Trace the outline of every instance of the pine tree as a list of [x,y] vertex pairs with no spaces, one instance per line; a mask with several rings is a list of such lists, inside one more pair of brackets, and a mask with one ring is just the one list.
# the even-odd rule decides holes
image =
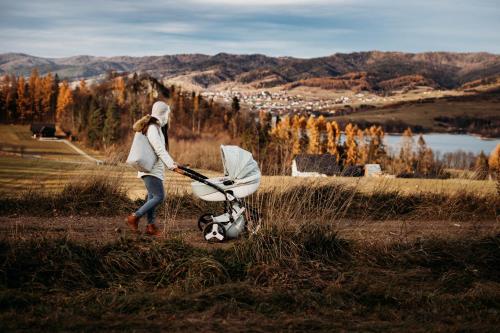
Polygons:
[[231,113],[228,120],[229,120],[231,127],[231,134],[232,138],[237,137],[238,131],[238,126],[240,118],[239,116],[240,106],[239,99],[235,96],[234,95],[232,102],[231,109]]
[[103,132],[103,136],[105,144],[108,145],[115,143],[119,139],[120,129],[120,114],[119,109],[116,102],[113,99],[109,104],[106,112],[106,116],[104,124]]
[[131,103],[130,107],[129,108],[129,114],[131,121],[132,124],[136,121],[142,116],[142,112],[138,102],[134,99]]
[[90,104],[91,94],[90,90],[87,86],[86,82],[82,79],[79,83],[78,87],[74,90],[73,95],[74,104],[73,111],[75,122],[76,127],[78,130],[78,132],[84,131],[88,124],[88,120],[90,112]]
[[7,117],[8,121],[12,122],[16,122],[19,116],[17,107],[17,100],[18,100],[17,96],[18,84],[17,79],[15,75],[11,75],[8,80],[8,84],[7,89],[5,100],[5,107],[7,111]]
[[239,113],[240,109],[240,105],[238,97],[234,96],[232,101],[232,105],[231,107],[233,115]]
[[102,141],[103,136],[104,120],[104,115],[102,110],[96,100],[93,98],[90,105],[90,117],[88,121],[88,137],[90,145],[94,147],[98,147]]

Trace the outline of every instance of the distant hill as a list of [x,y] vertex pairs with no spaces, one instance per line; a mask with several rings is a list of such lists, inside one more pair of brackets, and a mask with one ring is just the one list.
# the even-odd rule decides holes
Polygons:
[[189,83],[205,88],[222,83],[232,82],[257,88],[284,86],[288,87],[303,86],[319,87],[328,89],[381,90],[401,89],[408,86],[425,85],[437,88],[455,89],[469,82],[493,77],[500,76],[500,55],[485,53],[451,53],[447,52],[409,53],[369,51],[371,52],[339,53],[325,57],[306,59],[286,57],[270,57],[258,54],[248,55],[237,55],[222,53],[212,56],[197,54],[133,57],[124,56],[114,57],[97,57],[84,55],[65,58],[44,58],[18,53],[0,54],[0,74],[12,73],[28,75],[34,67],[38,68],[41,74],[48,72],[58,73],[60,77],[70,79],[89,78],[101,75],[110,70],[122,72],[143,72],[148,73],[160,79],[181,77],[188,78]]

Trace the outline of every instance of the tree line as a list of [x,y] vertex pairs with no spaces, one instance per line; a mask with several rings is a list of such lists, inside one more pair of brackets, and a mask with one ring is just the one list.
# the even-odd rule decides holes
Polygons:
[[173,107],[172,120],[176,124],[170,130],[170,135],[182,139],[196,139],[206,132],[215,133],[230,131],[237,136],[238,127],[233,118],[233,113],[239,111],[239,104],[228,107],[207,99],[197,93],[183,90],[176,86],[166,87],[156,79],[146,74],[119,75],[111,71],[103,82],[89,84],[84,80],[70,84],[66,79],[61,81],[57,75],[48,74],[44,76],[39,75],[35,68],[28,79],[22,76],[6,75],[1,82],[0,93],[0,122],[7,123],[28,124],[36,122],[54,123],[61,134],[81,141],[94,148],[100,149],[124,142],[130,137],[132,124],[142,116],[150,113],[152,104],[157,100],[164,100]]
[[44,122],[55,123],[59,131],[96,149],[104,149],[121,145],[132,137],[131,127],[133,123],[145,114],[149,114],[153,103],[157,100],[163,100],[169,103],[174,110],[169,135],[177,139],[196,140],[205,135],[216,136],[221,134],[229,137],[231,141],[251,151],[259,162],[263,172],[269,174],[289,174],[293,158],[300,154],[332,154],[343,168],[375,162],[389,173],[405,177],[441,177],[446,174],[445,169],[459,164],[468,165],[484,177],[498,169],[498,157],[488,157],[483,153],[478,156],[437,156],[420,135],[416,141],[410,127],[404,131],[400,151],[395,154],[388,151],[384,144],[385,131],[378,125],[363,126],[351,123],[343,124],[327,120],[324,116],[288,115],[274,119],[270,113],[262,111],[257,114],[250,112],[242,112],[238,98],[234,97],[230,105],[225,105],[174,85],[167,87],[154,78],[146,74],[120,75],[110,72],[105,80],[90,84],[83,80],[71,84],[55,75],[49,74],[41,77],[35,68],[28,79],[21,76],[7,75],[2,79],[0,89],[0,122],[27,124],[34,122]]

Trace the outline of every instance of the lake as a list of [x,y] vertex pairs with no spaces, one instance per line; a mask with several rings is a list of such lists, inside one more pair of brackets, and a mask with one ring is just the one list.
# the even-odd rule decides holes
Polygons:
[[[462,134],[452,134],[430,133],[428,134],[424,134],[424,139],[428,147],[429,147],[435,152],[441,152],[441,154],[460,150],[473,153],[478,154],[482,151],[488,155],[493,151],[497,144],[500,144],[500,139],[483,139],[477,136]],[[384,139],[384,143],[388,146],[391,151],[399,151],[402,139],[401,140],[402,135],[387,134]],[[415,145],[416,147],[419,135],[413,135]]]

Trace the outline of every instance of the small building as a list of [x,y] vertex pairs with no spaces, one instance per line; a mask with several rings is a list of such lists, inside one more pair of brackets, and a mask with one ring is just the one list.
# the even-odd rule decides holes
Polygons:
[[335,156],[330,154],[315,155],[307,154],[301,154],[296,157],[292,162],[292,177],[324,177],[328,176],[341,175],[342,171],[342,167],[339,165]]
[[55,137],[56,132],[56,128],[55,124],[49,123],[32,123],[30,127],[30,129],[34,137],[38,138],[41,137]]
[[367,177],[379,177],[383,175],[380,164],[366,164],[364,167],[364,176]]

